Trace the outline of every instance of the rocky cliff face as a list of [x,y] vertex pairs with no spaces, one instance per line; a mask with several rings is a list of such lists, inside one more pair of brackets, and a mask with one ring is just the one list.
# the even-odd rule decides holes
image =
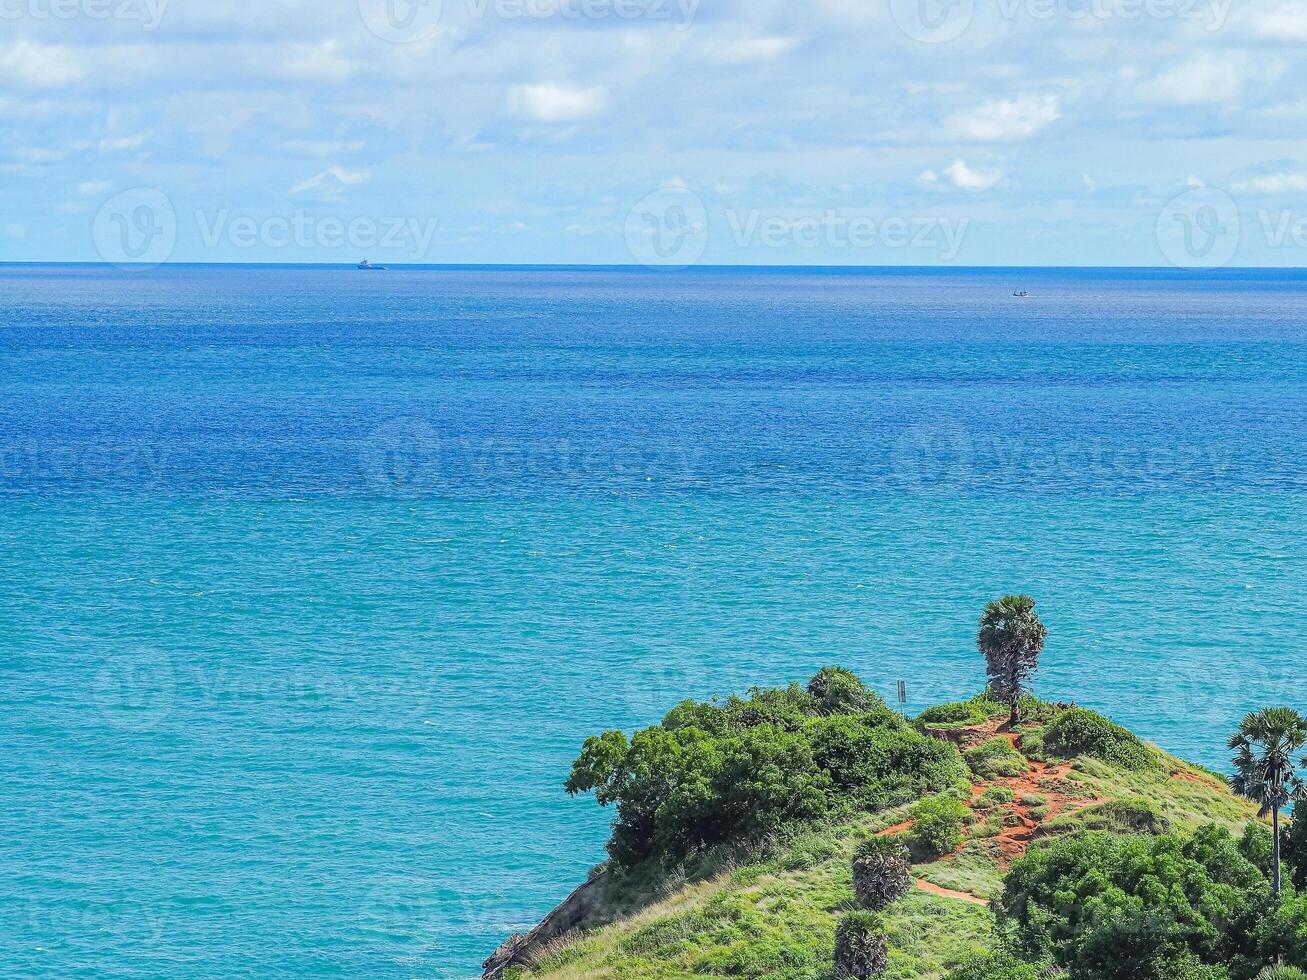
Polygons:
[[517,933],[504,942],[483,964],[483,980],[500,980],[508,968],[515,965],[531,966],[534,956],[544,949],[551,941],[593,921],[602,905],[602,900],[608,881],[608,873],[601,870],[573,892],[528,933]]

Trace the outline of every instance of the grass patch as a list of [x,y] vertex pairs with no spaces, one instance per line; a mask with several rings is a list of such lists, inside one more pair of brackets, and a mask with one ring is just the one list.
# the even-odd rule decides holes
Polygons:
[[956,855],[949,860],[917,866],[914,871],[917,877],[941,887],[963,892],[983,898],[995,898],[1001,894],[1003,885],[1003,872],[1001,864],[1001,853],[996,842],[989,839],[972,838],[964,843]]

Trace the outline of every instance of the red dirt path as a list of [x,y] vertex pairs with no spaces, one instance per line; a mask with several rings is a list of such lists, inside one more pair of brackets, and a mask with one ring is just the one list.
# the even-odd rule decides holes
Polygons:
[[[1023,856],[1043,823],[1055,817],[1103,801],[1070,795],[1067,789],[1074,789],[1066,778],[1072,767],[1069,763],[1051,764],[1026,759],[1027,771],[1016,777],[1001,777],[973,784],[971,804],[973,808],[985,790],[991,786],[1005,787],[1015,795],[1012,802],[998,805],[994,810],[1007,812],[1015,818],[1015,825],[1005,827],[998,835],[984,839],[993,842],[1001,855],[1000,862],[1004,870],[1015,860]],[[1020,750],[1020,735],[1006,730],[1006,721],[997,721],[972,728],[949,730],[944,736],[966,748],[996,737],[1004,737]],[[916,878],[916,887],[924,892],[984,905],[989,905],[987,900],[977,896],[940,887]],[[1045,799],[1046,812],[1037,818],[1033,812],[1038,805],[1024,802],[1024,798],[1036,794]],[[910,828],[913,822],[909,820],[882,831],[880,836],[900,833]],[[944,862],[955,860],[957,851],[938,859]],[[1180,778],[1195,778],[1185,774],[1176,774]]]

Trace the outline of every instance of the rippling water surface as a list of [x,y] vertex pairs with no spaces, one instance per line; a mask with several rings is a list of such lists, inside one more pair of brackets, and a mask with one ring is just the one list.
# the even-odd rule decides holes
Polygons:
[[848,664],[884,693],[905,678],[912,709],[973,692],[983,681],[972,635],[982,601],[1015,588],[1035,594],[1051,632],[1039,690],[1102,708],[1167,748],[1221,767],[1225,735],[1246,709],[1271,701],[1306,704],[1307,277],[1296,273],[702,271],[671,275],[613,270],[170,268],[134,274],[91,267],[0,267],[0,938],[6,975],[310,975],[470,977],[497,942],[552,907],[601,858],[607,815],[560,790],[568,764],[586,734],[652,723],[675,700],[802,678],[826,663]]

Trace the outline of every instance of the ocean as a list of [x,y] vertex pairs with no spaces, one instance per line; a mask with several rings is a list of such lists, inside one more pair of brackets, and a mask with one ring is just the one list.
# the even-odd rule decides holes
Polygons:
[[983,603],[1010,590],[1034,594],[1050,631],[1037,691],[1103,710],[1174,753],[1224,769],[1226,737],[1246,710],[1274,702],[1306,707],[1307,274],[1292,271],[760,269],[395,268],[173,266],[135,273],[101,266],[0,266],[0,941],[3,976],[252,976],[472,977],[502,938],[535,922],[602,860],[609,814],[561,786],[586,735],[653,724],[676,701],[804,679],[824,664],[846,664],[889,698],[904,679],[910,711],[977,692],[984,680],[973,637]]

